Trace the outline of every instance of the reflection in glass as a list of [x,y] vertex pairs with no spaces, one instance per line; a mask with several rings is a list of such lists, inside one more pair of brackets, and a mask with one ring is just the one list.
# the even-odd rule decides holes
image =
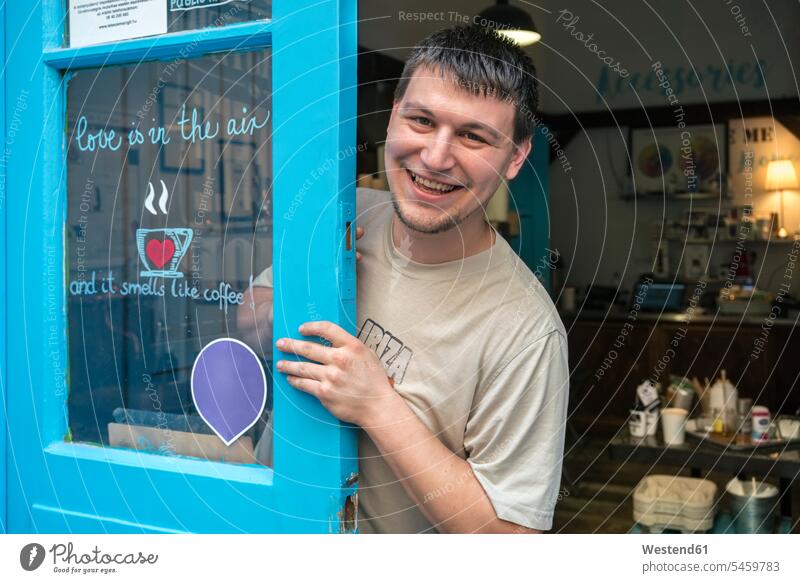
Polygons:
[[167,0],[168,18],[168,32],[203,29],[203,28],[223,26],[237,23],[271,18],[272,12],[272,0]]
[[190,381],[193,364],[201,348],[222,337],[247,339],[267,372],[268,395],[270,391],[271,330],[259,338],[238,322],[252,277],[272,265],[271,77],[270,50],[254,52],[212,56],[191,61],[147,63],[78,72],[68,80],[67,131],[68,210],[67,227],[69,352],[69,424],[71,440],[244,463],[269,462],[272,447],[256,446],[269,421],[270,397],[259,421],[228,448],[205,422],[193,404]]

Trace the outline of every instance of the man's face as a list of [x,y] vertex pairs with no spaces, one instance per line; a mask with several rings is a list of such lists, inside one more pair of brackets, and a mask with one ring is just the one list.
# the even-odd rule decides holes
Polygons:
[[444,78],[427,68],[419,68],[411,78],[402,100],[394,104],[388,128],[385,156],[386,171],[395,209],[401,221],[409,228],[420,232],[431,233],[446,231],[478,212],[483,217],[483,208],[497,189],[502,178],[509,180],[516,176],[530,149],[529,139],[518,146],[513,143],[514,103],[490,97],[476,96],[457,86],[452,78]]

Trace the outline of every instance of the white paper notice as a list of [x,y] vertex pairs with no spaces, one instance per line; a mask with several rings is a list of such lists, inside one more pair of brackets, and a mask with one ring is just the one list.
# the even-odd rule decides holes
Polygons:
[[167,33],[167,13],[165,0],[69,0],[69,35],[71,48]]

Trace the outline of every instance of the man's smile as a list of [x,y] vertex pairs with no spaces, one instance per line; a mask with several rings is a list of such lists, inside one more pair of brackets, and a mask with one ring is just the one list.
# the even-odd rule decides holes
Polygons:
[[409,180],[421,199],[426,201],[442,197],[462,188],[462,186],[455,184],[445,182],[431,178],[425,177],[410,170],[406,169]]

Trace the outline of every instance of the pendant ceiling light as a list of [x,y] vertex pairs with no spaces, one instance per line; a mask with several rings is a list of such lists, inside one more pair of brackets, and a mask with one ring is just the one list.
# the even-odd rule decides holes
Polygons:
[[508,0],[497,0],[496,4],[480,12],[478,22],[485,27],[495,29],[521,46],[529,46],[541,40],[541,35],[537,30],[531,16],[523,9],[509,5]]

